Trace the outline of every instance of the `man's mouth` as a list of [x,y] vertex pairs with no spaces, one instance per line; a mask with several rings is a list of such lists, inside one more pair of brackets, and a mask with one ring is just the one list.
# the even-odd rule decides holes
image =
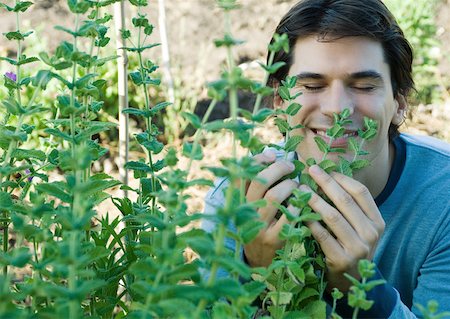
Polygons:
[[[327,137],[330,137],[326,134],[326,130],[312,129],[311,129],[315,134],[321,136],[329,138]],[[342,137],[345,138],[357,136],[357,131],[348,131],[344,133]]]
[[[332,149],[333,148],[343,148],[347,147],[348,138],[358,136],[358,132],[353,130],[346,130],[344,134],[338,138],[334,138],[331,144]],[[310,128],[310,129],[315,135],[321,137],[328,145],[331,141],[331,139],[326,133],[326,129],[322,129]]]

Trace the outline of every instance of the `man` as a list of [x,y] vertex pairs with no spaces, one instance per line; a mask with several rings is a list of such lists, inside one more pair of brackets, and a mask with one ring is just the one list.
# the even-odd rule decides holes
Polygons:
[[[420,313],[415,304],[426,305],[431,298],[439,302],[440,310],[450,310],[450,146],[433,138],[398,134],[398,126],[403,122],[407,106],[406,97],[413,88],[412,69],[412,50],[392,15],[380,0],[304,0],[295,5],[282,19],[275,32],[288,35],[291,51],[277,53],[274,63],[283,61],[287,64],[270,78],[269,82],[275,89],[287,75],[297,77],[296,91],[303,93],[295,99],[303,108],[291,119],[291,127],[301,123],[304,127],[293,132],[306,137],[296,148],[297,157],[303,161],[312,157],[319,161],[322,156],[314,141],[314,137],[319,136],[325,139],[324,133],[333,123],[333,113],[338,113],[346,108],[350,109],[352,123],[347,127],[345,136],[333,142],[333,147],[346,146],[348,137],[358,138],[355,132],[363,127],[364,116],[378,121],[378,135],[365,145],[371,165],[350,178],[337,173],[327,174],[317,166],[310,167],[308,172],[335,205],[330,205],[306,186],[289,179],[277,182],[294,169],[289,161],[277,160],[274,153],[267,152],[254,156],[258,162],[271,164],[257,176],[267,182],[251,181],[246,194],[248,202],[266,198],[269,205],[259,210],[260,217],[267,225],[252,242],[244,246],[244,256],[250,266],[268,266],[283,244],[278,235],[282,227],[287,221],[284,215],[278,220],[276,204],[285,201],[295,188],[314,193],[309,204],[321,216],[326,227],[318,221],[307,224],[326,256],[327,292],[335,287],[346,293],[351,283],[342,274],[347,273],[357,277],[357,264],[360,259],[373,260],[377,266],[378,275],[388,282],[375,290],[370,297],[376,301],[371,310],[362,316],[382,318],[413,318]],[[206,213],[211,213],[223,200],[217,189],[208,194]],[[287,107],[277,94],[272,101],[275,107]],[[349,315],[344,304],[337,308],[341,315]],[[329,159],[337,159],[338,154],[330,154]]]

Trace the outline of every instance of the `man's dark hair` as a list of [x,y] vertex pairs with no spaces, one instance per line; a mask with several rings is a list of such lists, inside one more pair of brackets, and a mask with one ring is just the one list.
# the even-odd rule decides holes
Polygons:
[[[412,76],[412,66],[413,56],[412,49],[392,14],[381,0],[302,0],[295,5],[282,19],[276,29],[275,34],[287,34],[291,50],[287,53],[280,51],[275,56],[274,62],[286,62],[285,66],[269,77],[269,85],[274,86],[286,77],[293,62],[293,49],[297,39],[316,35],[318,40],[326,42],[352,36],[363,36],[378,41],[383,47],[385,59],[389,66],[393,92],[396,98],[399,93],[406,98],[415,85]],[[391,124],[388,135],[391,139],[398,134],[398,126]]]

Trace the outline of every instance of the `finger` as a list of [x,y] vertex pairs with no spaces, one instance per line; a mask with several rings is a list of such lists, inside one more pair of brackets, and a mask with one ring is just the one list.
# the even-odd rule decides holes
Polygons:
[[[276,153],[273,149],[268,149],[263,152],[255,155],[252,158],[256,163],[262,165],[271,163],[275,161],[276,159]],[[236,180],[235,185],[236,188],[240,188],[241,182],[243,182],[240,179]],[[246,193],[250,184],[250,181],[246,181],[245,187],[245,191]]]
[[359,182],[345,175],[335,172],[331,173],[331,175],[336,182],[351,195],[365,214],[378,226],[379,230],[383,231],[385,223],[377,206],[370,192],[366,186]]
[[355,228],[358,233],[363,233],[365,229],[373,228],[373,224],[370,219],[353,198],[340,184],[318,166],[316,165],[310,167],[309,172],[311,176],[317,183],[323,191],[330,199],[336,207],[353,227]]
[[[307,226],[310,230],[314,238],[319,244],[322,250],[326,257],[327,264],[333,268],[339,271],[340,268],[345,268],[344,264],[348,258],[343,249],[340,243],[332,236],[330,232],[317,221],[306,222]],[[338,265],[342,262],[342,267]],[[344,271],[347,269],[343,269]]]
[[[290,223],[285,214],[281,214],[283,215],[269,227],[268,233],[272,233],[278,237],[284,225]],[[290,204],[287,208],[290,213],[295,216],[299,216],[299,209],[291,205]]]
[[259,210],[259,213],[262,221],[265,221],[269,227],[272,223],[278,211],[278,205],[284,201],[291,195],[293,190],[298,187],[298,183],[290,179],[286,179],[270,189],[265,193],[264,198],[267,202],[267,205]]
[[272,164],[268,167],[260,172],[255,179],[251,181],[247,191],[247,200],[251,202],[259,199],[263,197],[265,193],[270,187],[272,185],[279,180],[284,176],[292,172],[296,167],[290,162],[283,160],[282,161],[278,161]]
[[345,249],[346,250],[350,250],[354,248],[361,250],[365,248],[356,232],[343,215],[336,209],[319,196],[308,187],[304,185],[300,186],[301,191],[311,193],[311,197],[308,203],[314,211],[321,215],[323,221],[335,235],[337,239]]
[[269,163],[274,162],[276,158],[276,154],[274,150],[270,149],[268,149],[258,154],[252,157],[257,163],[261,164],[265,164]]

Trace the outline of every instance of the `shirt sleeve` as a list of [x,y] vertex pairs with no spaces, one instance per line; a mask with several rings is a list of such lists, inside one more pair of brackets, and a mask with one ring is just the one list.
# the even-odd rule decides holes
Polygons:
[[[419,275],[417,281],[417,286],[414,290],[413,297],[413,304],[411,310],[418,317],[422,316],[417,306],[419,304],[426,308],[428,301],[434,300],[438,302],[439,306],[437,313],[450,312],[450,217],[440,222],[440,229],[436,236],[435,242],[432,247],[420,269]],[[402,313],[399,308],[398,316],[391,318],[401,318]],[[450,209],[446,209],[448,217],[450,214]],[[446,314],[448,315],[441,318],[450,318],[450,314]],[[411,316],[406,318],[416,318]],[[396,314],[397,312],[392,313]]]
[[[358,318],[377,318],[400,319],[407,319],[420,318],[424,317],[417,305],[420,305],[426,308],[429,301],[433,300],[437,301],[439,308],[435,315],[447,313],[439,318],[450,318],[450,222],[444,221],[441,225],[441,229],[436,235],[435,242],[422,265],[420,268],[417,284],[413,292],[412,306],[409,307],[403,302],[399,293],[393,286],[388,283],[378,286],[367,293],[367,299],[375,301],[372,307],[369,311],[363,311],[359,312]],[[346,318],[351,317],[353,309],[347,305],[347,300],[342,299],[338,301],[337,313]],[[381,274],[377,269],[377,273],[374,279],[383,279]],[[330,303],[330,298],[326,301]]]

